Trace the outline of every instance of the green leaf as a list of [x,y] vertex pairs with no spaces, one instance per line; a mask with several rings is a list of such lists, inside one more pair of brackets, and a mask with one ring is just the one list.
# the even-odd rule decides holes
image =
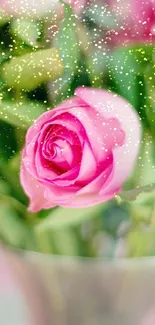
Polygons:
[[22,40],[28,45],[32,46],[33,47],[38,47],[38,42],[41,36],[42,32],[42,26],[40,22],[30,20],[21,18],[19,18],[17,19],[12,21],[11,28],[12,31],[14,35]]
[[153,46],[137,45],[135,46],[131,46],[124,48],[118,48],[108,59],[107,63],[109,70],[110,79],[114,81],[116,89],[119,93],[121,95],[127,99],[134,107],[138,109],[139,113],[144,114],[141,111],[141,107],[143,103],[143,99],[145,95],[144,82],[144,70],[148,64],[152,61],[152,58],[154,50]]
[[1,8],[0,9],[0,26],[2,26],[6,24],[10,19],[10,17],[7,13],[6,11]]
[[34,232],[36,244],[37,250],[38,252],[46,254],[53,254],[54,252],[52,242],[48,231],[41,231],[38,229],[34,228]]
[[74,73],[72,72],[65,72],[65,74],[60,78],[59,78],[53,82],[48,83],[49,95],[54,104],[55,105],[56,105],[64,99],[65,99],[70,96],[71,92],[71,85],[74,75]]
[[155,229],[153,228],[145,228],[145,227],[141,229],[136,229],[129,233],[127,240],[129,255],[131,257],[155,256]]
[[0,119],[13,125],[21,128],[26,129],[45,111],[45,106],[41,104],[38,102],[17,102],[1,101],[0,104]]
[[0,165],[2,164],[6,165],[6,164],[10,158],[14,155],[17,147],[16,146],[15,132],[13,127],[2,121],[0,121]]
[[69,71],[74,72],[76,68],[79,56],[79,46],[77,37],[76,32],[77,26],[75,16],[73,15],[71,7],[69,5],[65,5],[64,8],[65,8],[64,13],[64,18],[61,23],[57,34],[54,39],[54,43],[53,46],[58,49],[59,52],[63,61],[65,69],[65,73]]
[[64,5],[65,10],[64,11],[64,18],[59,27],[59,29],[55,37],[53,42],[53,46],[58,49],[64,65],[64,75],[60,77],[60,78],[49,84],[49,88],[51,93],[52,100],[53,100],[55,105],[59,103],[62,100],[71,95],[71,84],[74,77],[75,72],[78,67],[78,61],[80,54],[80,47],[78,43],[78,38],[77,31],[78,27],[75,16],[73,15],[71,7],[67,5]]
[[75,256],[79,255],[79,246],[76,234],[74,231],[75,230],[71,227],[65,227],[65,229],[62,228],[64,227],[58,228],[53,228],[55,229],[49,228],[40,227],[36,227],[34,228],[36,241],[37,248],[40,252],[44,253],[48,253],[57,254],[68,256]]
[[143,137],[140,155],[138,160],[137,161],[136,167],[135,171],[136,181],[137,186],[141,187],[144,186],[154,183],[155,183],[155,154],[154,141],[151,135],[146,133],[145,133]]
[[9,87],[13,87],[20,90],[26,90],[30,91],[38,87],[42,83],[59,78],[63,71],[63,66],[58,53],[56,49],[52,48],[50,49],[40,50],[17,57],[13,57],[11,60],[4,64],[2,70],[4,79],[5,79]]
[[121,200],[130,201],[134,201],[142,195],[144,194],[142,193],[152,192],[154,196],[155,192],[154,194],[155,188],[155,183],[153,184],[144,186],[130,190],[125,191],[121,192],[122,193],[116,196],[118,196],[118,200],[119,200],[119,196]]
[[11,188],[10,190],[9,184],[5,181],[1,179],[0,180],[0,198],[1,196],[2,195],[6,195],[10,194]]
[[16,160],[16,156],[15,156],[6,164],[2,164],[0,160],[0,175],[2,179],[2,180],[6,181],[9,187],[9,192],[11,193],[12,197],[12,199],[16,199],[18,202],[18,200],[26,205],[28,204],[28,200],[21,186],[20,181],[20,163],[21,159],[17,161],[14,160]]
[[155,138],[155,64],[151,64],[145,68],[144,76],[144,80],[146,92],[145,97],[145,110],[147,118],[153,137]]
[[141,151],[139,157],[137,161],[136,167],[133,176],[134,181],[135,179],[135,188],[131,189],[132,190],[127,190],[120,193],[120,197],[124,200],[130,201],[134,201],[137,200],[142,193],[150,193],[154,191],[155,189],[155,154],[154,143],[153,139],[151,135],[145,133],[142,142]]
[[56,254],[60,254],[66,256],[78,256],[79,254],[78,240],[77,239],[76,234],[72,228],[64,228],[66,229],[60,228],[62,229],[54,229],[50,234],[54,249],[55,253]]
[[103,207],[100,205],[98,205],[93,207],[87,208],[63,208],[59,207],[55,209],[48,214],[44,220],[39,223],[38,222],[37,228],[42,229],[57,229],[71,225],[75,225],[80,224],[86,220],[94,217],[98,215]]
[[109,75],[111,79],[113,79],[114,82],[116,86],[116,89],[119,93],[121,95],[127,99],[133,106],[137,108],[139,104],[138,88],[137,81],[137,76],[139,72],[139,66],[135,59],[134,55],[132,51],[130,53],[129,49],[119,48],[121,49],[116,50],[111,57],[109,63]]
[[92,22],[98,25],[100,25],[100,27],[103,27],[109,30],[109,29],[113,29],[117,27],[118,27],[118,20],[116,16],[109,10],[107,5],[101,2],[100,4],[100,2],[96,4],[92,3],[86,10],[86,17],[88,17],[91,21]]
[[0,218],[0,236],[5,242],[14,247],[20,248],[24,248],[26,245],[27,240],[28,236],[28,231],[26,227],[26,224],[22,221],[20,219],[16,211],[15,210],[7,200],[2,200],[2,198],[1,197],[0,204],[0,211],[1,209]]
[[[8,96],[8,89],[7,84],[4,79],[2,75],[2,73],[0,73],[0,100],[6,96],[7,94]],[[10,54],[8,50],[7,49],[3,50],[4,49],[0,48],[0,68],[2,65],[3,64],[9,60]]]
[[89,53],[87,60],[87,65],[88,73],[92,83],[92,86],[101,87],[103,83],[103,79],[104,73],[106,66],[106,49],[103,48],[101,49],[98,48],[93,50]]
[[106,206],[108,207],[104,209],[104,212],[102,216],[101,217],[101,221],[103,225],[103,229],[112,236],[115,237],[117,236],[117,233],[120,226],[123,222],[129,221],[129,213],[127,207],[124,205],[119,205],[115,203],[111,203]]

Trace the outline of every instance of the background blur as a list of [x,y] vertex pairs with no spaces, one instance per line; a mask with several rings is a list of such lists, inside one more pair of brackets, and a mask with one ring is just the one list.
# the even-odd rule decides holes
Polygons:
[[[72,9],[68,4],[63,5],[56,0],[37,0],[29,1],[13,0],[0,2],[0,172],[0,240],[9,247],[59,255],[97,257],[124,257],[155,256],[155,113],[155,1],[129,0],[117,0],[74,1]],[[128,100],[139,114],[143,125],[143,138],[139,158],[132,176],[125,185],[123,195],[106,204],[86,209],[69,209],[57,208],[32,214],[27,211],[28,200],[20,186],[19,177],[19,169],[22,149],[27,129],[40,114],[65,99],[74,94],[75,88],[82,85],[109,89],[119,94]],[[52,56],[58,62],[52,65],[47,64]],[[29,70],[27,65],[29,61],[33,62]],[[64,72],[60,66],[61,59],[64,66]]]

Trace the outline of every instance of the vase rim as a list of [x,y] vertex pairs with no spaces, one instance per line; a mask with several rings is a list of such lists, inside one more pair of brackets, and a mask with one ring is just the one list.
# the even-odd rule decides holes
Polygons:
[[38,252],[32,251],[26,251],[20,250],[20,253],[26,257],[26,259],[30,260],[31,259],[32,261],[37,260],[37,261],[42,260],[42,262],[51,262],[54,264],[80,264],[85,265],[85,264],[93,266],[94,265],[100,265],[105,267],[112,266],[123,269],[129,267],[143,266],[148,267],[155,267],[155,257],[152,256],[148,257],[144,257],[124,258],[106,258],[98,257],[92,258],[94,257],[73,256],[57,255],[52,255],[45,253]]

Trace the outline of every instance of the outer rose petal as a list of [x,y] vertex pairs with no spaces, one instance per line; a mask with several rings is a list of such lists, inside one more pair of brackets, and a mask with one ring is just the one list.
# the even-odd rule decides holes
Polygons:
[[26,169],[23,163],[22,164],[20,173],[20,177],[21,183],[26,193],[30,199],[29,210],[29,211],[34,212],[36,212],[40,210],[41,209],[46,209],[56,206],[51,204],[51,200],[49,203],[47,200],[44,196],[44,190],[41,185],[37,182],[35,178],[31,175],[29,173]]
[[97,170],[97,163],[90,147],[87,142],[85,142],[83,150],[83,154],[80,167],[79,174],[76,181],[81,182],[86,182],[90,181],[93,177],[95,177]]
[[[114,117],[112,123],[111,122],[109,126],[110,119],[106,121],[103,115],[104,114],[96,113],[96,112],[93,107],[92,107],[87,104],[88,105],[82,106],[77,110],[72,108],[71,108],[69,112],[78,119],[79,119],[84,128],[86,132],[86,134],[90,144],[97,162],[103,162],[104,159],[108,156],[110,151],[114,144],[113,130],[118,136],[118,130],[116,133],[113,129],[117,126],[118,129],[118,120],[114,121]],[[121,137],[119,131],[119,137],[118,142],[122,142],[123,139],[124,141],[124,132],[121,132]]]
[[95,108],[96,112],[102,114],[107,118],[116,118],[120,121],[126,137],[124,145],[113,150],[113,156],[114,158],[112,175],[106,185],[102,189],[100,193],[101,195],[111,193],[115,189],[121,187],[124,182],[130,175],[138,155],[141,137],[141,133],[140,122],[137,114],[129,103],[124,99],[113,93],[109,91],[100,90],[88,88],[78,88],[76,91],[76,95],[80,98],[84,100],[86,103]]
[[102,186],[106,181],[111,173],[112,167],[112,165],[105,170],[96,178],[86,186],[84,187],[80,190],[66,202],[62,202],[61,206],[68,207],[74,207],[72,208],[79,207],[85,207],[92,206],[99,203],[108,201],[108,200],[112,199],[119,190],[118,188],[113,189],[113,192],[107,194],[99,195],[99,192]]
[[[74,197],[77,192],[78,190],[79,192],[80,187],[76,186],[73,185],[64,187],[60,186],[50,183],[47,183],[43,184],[45,187],[45,194],[44,192],[46,199],[50,202],[54,202],[55,205],[62,206],[66,204],[72,197]],[[40,208],[41,210],[41,207]]]
[[69,109],[72,108],[77,108],[84,104],[79,98],[75,97],[71,98],[62,103],[53,110],[50,110],[44,113],[36,120],[32,126],[28,129],[26,137],[26,144],[28,145],[43,127],[44,123],[49,122],[50,119],[57,115],[62,113],[66,111],[69,112]]

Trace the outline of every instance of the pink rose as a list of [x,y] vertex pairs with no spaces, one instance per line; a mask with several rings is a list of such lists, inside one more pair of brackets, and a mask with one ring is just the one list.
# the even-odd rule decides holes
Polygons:
[[106,40],[113,44],[119,44],[121,45],[125,43],[142,42],[146,41],[151,42],[155,41],[155,0],[123,0],[119,1],[111,0],[106,0],[110,10],[112,11],[118,20],[118,27],[114,30],[106,32]]
[[67,207],[86,207],[112,199],[116,193],[120,191],[122,185],[131,173],[138,154],[141,130],[139,120],[137,114],[127,101],[117,95],[107,91],[89,88],[79,88],[75,91],[76,96],[70,99],[65,101],[56,108],[47,112],[40,116],[27,132],[25,149],[23,150],[21,172],[21,183],[30,199],[30,203],[29,210],[34,212],[39,210],[53,207],[57,205]]

